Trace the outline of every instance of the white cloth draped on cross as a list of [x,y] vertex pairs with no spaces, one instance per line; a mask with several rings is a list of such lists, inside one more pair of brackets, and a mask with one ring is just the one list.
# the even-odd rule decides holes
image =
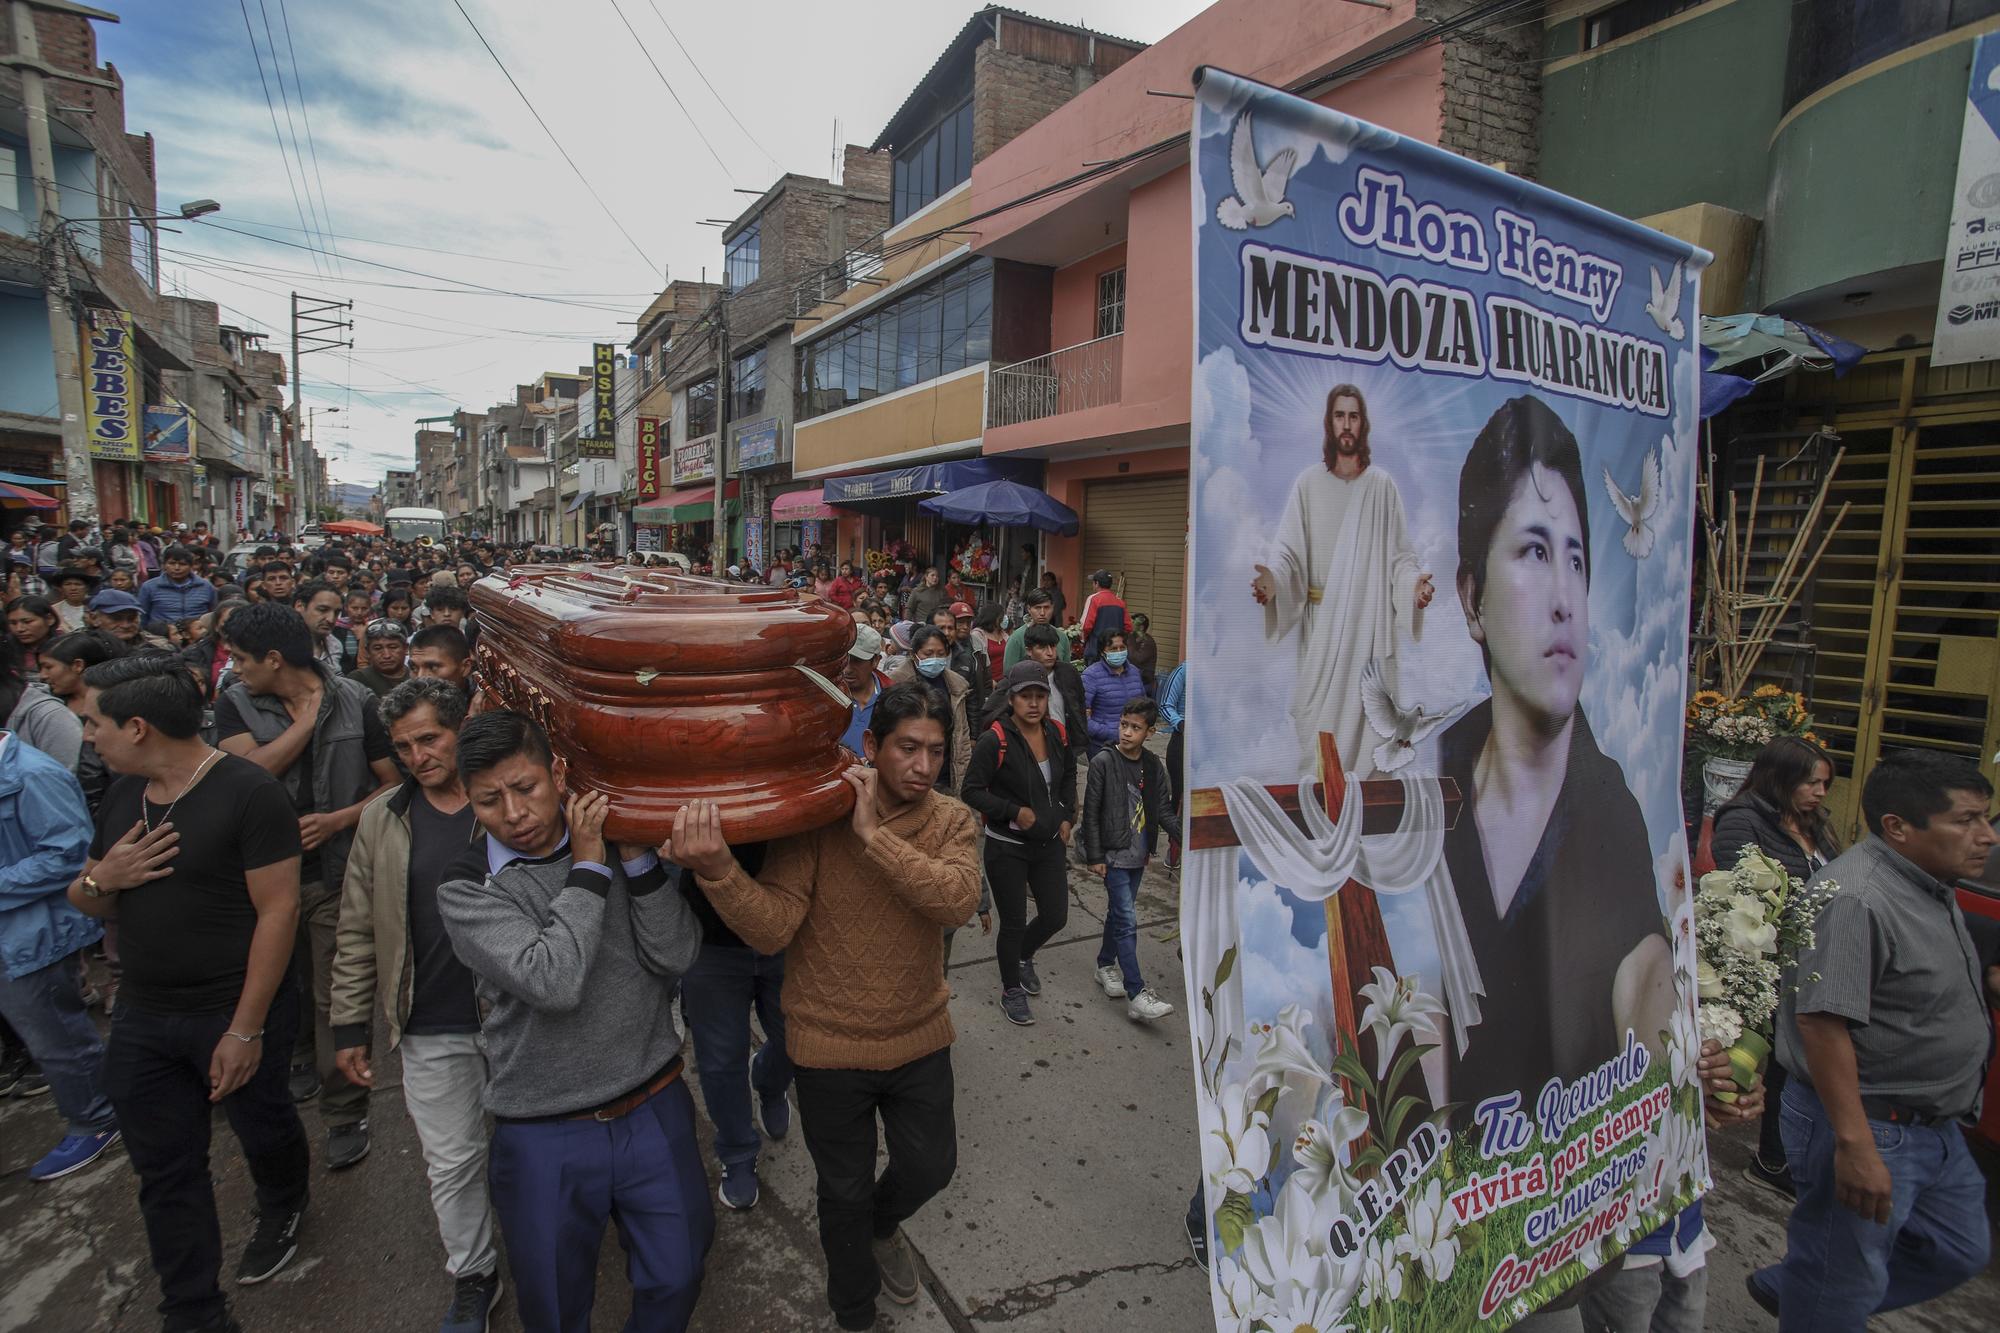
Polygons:
[[[1303,901],[1323,902],[1353,880],[1379,894],[1394,895],[1423,890],[1433,928],[1445,998],[1451,1013],[1460,1056],[1468,1049],[1469,1029],[1480,1022],[1483,985],[1442,849],[1447,823],[1444,795],[1435,777],[1415,775],[1398,777],[1403,789],[1402,817],[1393,833],[1362,834],[1362,802],[1356,798],[1340,802],[1337,815],[1330,816],[1317,792],[1318,780],[1309,774],[1300,776],[1298,807],[1307,829],[1301,831],[1265,787],[1242,778],[1222,783],[1230,819],[1242,848],[1263,875]],[[1348,774],[1348,791],[1359,791],[1358,777]]]

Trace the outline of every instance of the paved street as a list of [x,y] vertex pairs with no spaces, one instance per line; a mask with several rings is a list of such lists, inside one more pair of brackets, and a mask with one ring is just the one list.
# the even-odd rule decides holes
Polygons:
[[[1190,1258],[1179,1228],[1196,1162],[1183,1017],[1142,1028],[1098,992],[1091,975],[1103,896],[1094,879],[1074,872],[1071,926],[1040,955],[1045,988],[1034,1028],[1013,1029],[998,1014],[990,939],[961,932],[953,966],[960,1155],[957,1179],[909,1228],[927,1271],[927,1293],[908,1311],[884,1302],[882,1327],[910,1333],[1006,1326],[1063,1333],[1197,1333],[1208,1326],[1204,1278]],[[236,1310],[249,1333],[325,1329],[349,1333],[429,1333],[448,1293],[417,1146],[400,1098],[394,1058],[381,1062],[372,1156],[345,1176],[319,1176],[301,1258],[270,1285],[241,1295]],[[51,1106],[41,1101],[0,1103],[0,1333],[133,1333],[158,1327],[132,1175],[120,1160],[47,1187],[30,1188],[22,1173],[57,1130]],[[723,1212],[696,1328],[709,1332],[827,1330],[809,1160],[796,1131],[764,1156],[762,1202],[748,1214]],[[1784,1216],[1779,1200],[1742,1183],[1749,1148],[1741,1135],[1714,1141],[1717,1181],[1708,1327],[1718,1333],[1762,1333],[1773,1325],[1743,1294],[1742,1276],[1781,1248]],[[1943,1301],[1875,1321],[1880,1333],[1950,1333],[1987,1326],[2000,1298],[2000,1274],[1992,1271]],[[1173,948],[1175,881],[1154,867],[1141,898],[1142,958],[1149,979],[1178,1007],[1183,999]],[[219,1126],[215,1162],[230,1262],[246,1235],[250,1191],[232,1138]],[[600,1271],[598,1329],[618,1329],[626,1314],[620,1250],[608,1235]],[[509,1312],[495,1327],[518,1329]]]

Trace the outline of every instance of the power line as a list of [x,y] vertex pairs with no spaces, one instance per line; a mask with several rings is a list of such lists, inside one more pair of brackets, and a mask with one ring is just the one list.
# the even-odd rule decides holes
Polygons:
[[619,232],[647,266],[649,272],[663,272],[646,254],[644,250],[618,220],[550,128],[496,51],[484,36],[460,0],[452,0],[455,6],[514,90],[587,191]]
[[338,260],[323,238],[325,228],[321,218],[319,206],[314,199],[312,182],[306,175],[304,154],[300,148],[296,124],[292,115],[292,99],[283,75],[283,67],[269,20],[266,0],[258,0],[268,47],[271,53],[272,74],[278,85],[280,101],[284,107],[286,124],[291,137],[292,155],[298,163],[300,180],[304,187],[308,213],[313,225],[321,230],[321,247],[326,250],[329,265],[338,273]]
[[736,126],[755,147],[782,172],[783,164],[760,143],[737,116],[707,77],[700,64],[692,56],[663,15],[655,0],[648,0],[649,6],[662,26],[715,99]]
[[[575,270],[558,266],[425,246],[407,242],[397,242],[337,233],[323,233],[331,239],[351,241],[358,243],[506,265],[536,268],[554,272],[571,272]],[[230,213],[231,220],[241,225],[308,234],[305,229],[261,220],[246,219]]]
[[[306,127],[307,143],[312,159],[313,174],[318,188],[324,221],[330,229],[332,223],[331,208],[320,167],[308,110],[289,24],[288,8],[285,0],[279,0],[282,26],[287,38],[287,51],[293,70],[293,86],[299,105],[301,117]],[[329,231],[323,229],[322,236],[329,241],[333,239]],[[331,246],[337,265],[339,257],[337,246]]]
[[[302,228],[306,226],[305,209],[300,197],[297,184],[293,177],[290,159],[286,154],[282,133],[278,127],[275,107],[270,94],[269,83],[265,76],[261,50],[257,46],[247,9],[247,0],[238,1],[260,78],[260,83],[270,116],[275,139]],[[315,269],[319,270],[320,266],[316,258]]]
[[735,177],[694,119],[691,113],[660,67],[616,0],[609,0],[610,5],[633,38],[639,49],[687,120],[689,125],[726,177],[733,182]]

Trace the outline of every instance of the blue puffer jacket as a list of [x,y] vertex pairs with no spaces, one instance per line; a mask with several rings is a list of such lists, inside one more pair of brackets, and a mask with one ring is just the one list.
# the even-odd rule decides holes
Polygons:
[[1117,743],[1120,719],[1124,705],[1132,699],[1145,693],[1144,682],[1138,670],[1128,665],[1121,673],[1114,673],[1101,658],[1085,670],[1082,677],[1089,721],[1088,728],[1089,749],[1092,756],[1101,750]]
[[93,827],[76,777],[59,763],[8,733],[0,733],[0,966],[15,979],[53,964],[102,937],[102,924],[72,906],[64,894],[85,864]]

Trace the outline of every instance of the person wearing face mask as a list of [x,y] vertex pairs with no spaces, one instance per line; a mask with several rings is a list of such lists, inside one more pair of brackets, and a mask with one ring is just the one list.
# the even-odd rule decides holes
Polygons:
[[1101,637],[1104,650],[1101,657],[1084,671],[1082,677],[1084,691],[1089,755],[1093,758],[1099,753],[1118,744],[1120,720],[1125,704],[1145,694],[1144,682],[1138,670],[1129,663],[1128,637],[1124,630],[1113,630]]
[[936,788],[955,796],[970,758],[972,739],[969,718],[977,712],[970,704],[972,692],[968,681],[950,666],[950,643],[941,629],[933,625],[919,625],[912,631],[910,654],[889,677],[891,685],[919,681],[942,703],[946,732],[946,744],[943,767],[935,781]]

